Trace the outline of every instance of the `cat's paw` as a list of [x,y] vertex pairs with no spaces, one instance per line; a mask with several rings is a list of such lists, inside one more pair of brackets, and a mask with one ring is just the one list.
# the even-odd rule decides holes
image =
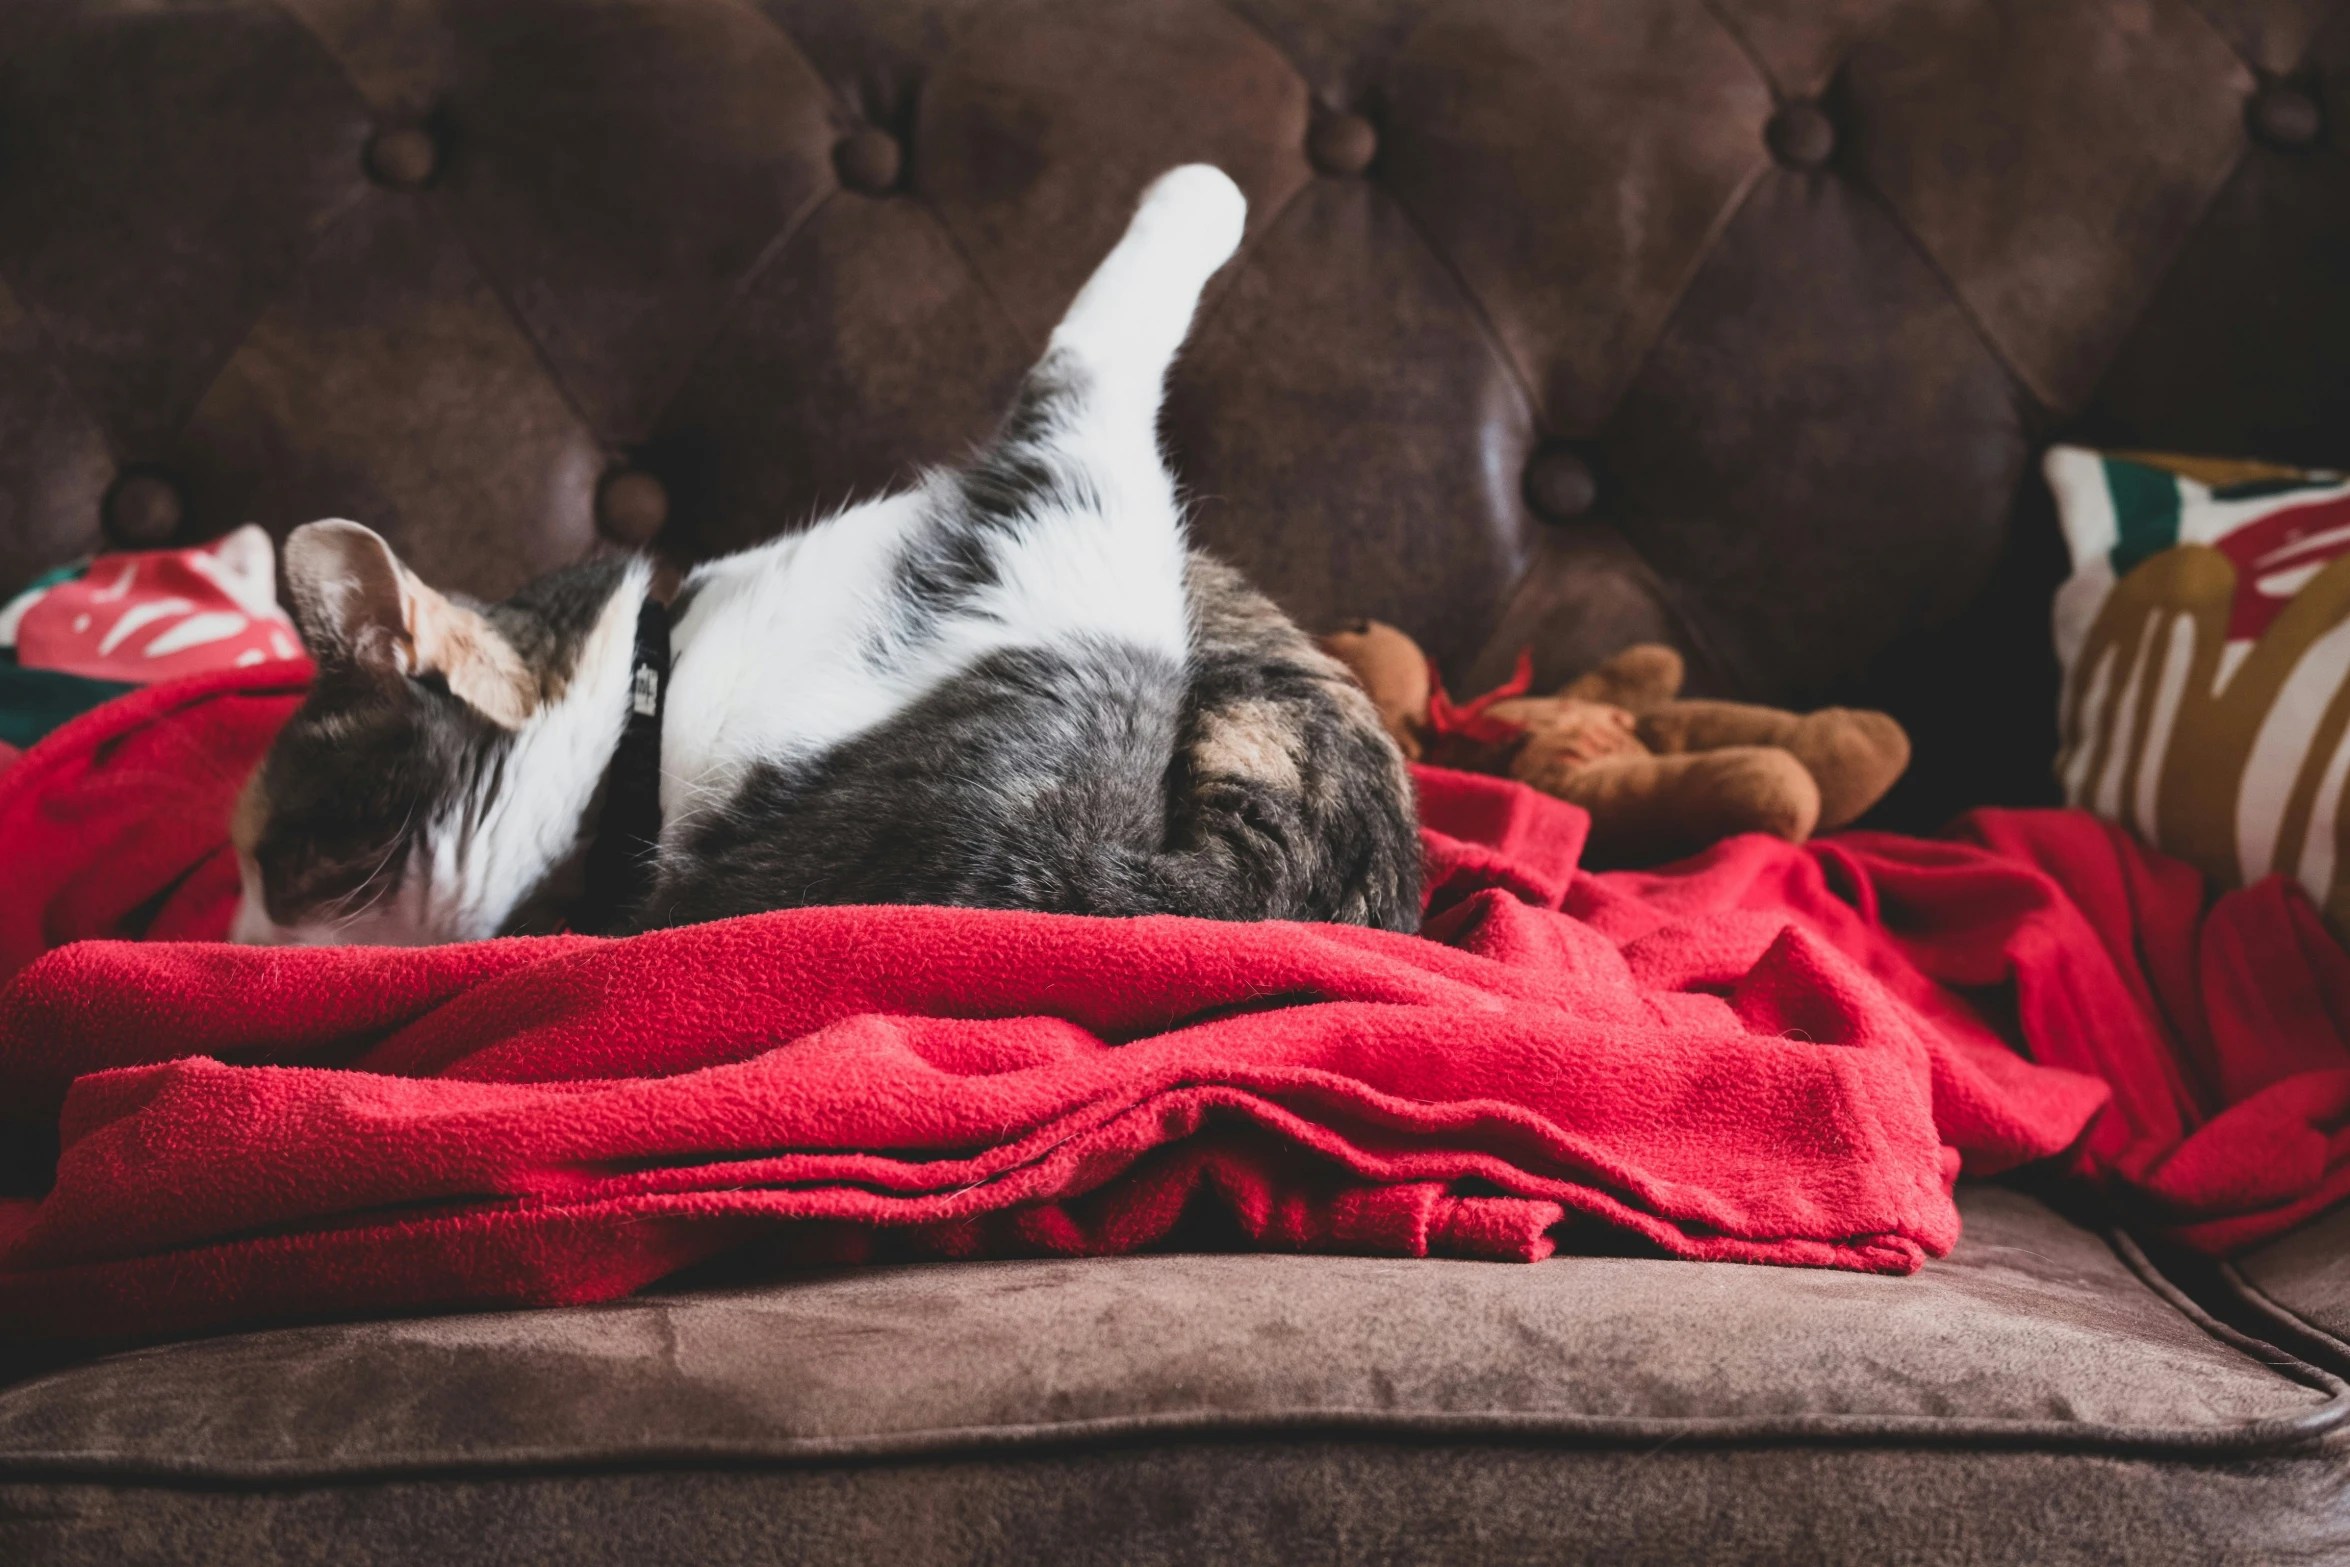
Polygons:
[[1179,166],[1159,176],[1144,192],[1137,206],[1132,232],[1148,235],[1151,243],[1182,251],[1203,276],[1221,266],[1238,248],[1245,226],[1248,202],[1236,183],[1218,167],[1204,163]]

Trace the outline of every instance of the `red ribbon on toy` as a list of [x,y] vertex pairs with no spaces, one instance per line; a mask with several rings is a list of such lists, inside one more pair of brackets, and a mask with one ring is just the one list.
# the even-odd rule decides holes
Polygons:
[[1513,676],[1501,685],[1465,703],[1455,703],[1446,692],[1434,662],[1430,660],[1429,732],[1423,758],[1431,764],[1475,772],[1503,772],[1526,734],[1525,725],[1488,713],[1496,703],[1525,694],[1533,682],[1531,651],[1521,649]]
[[1524,725],[1489,715],[1488,709],[1504,700],[1525,694],[1531,688],[1533,673],[1530,649],[1521,649],[1512,677],[1501,685],[1460,705],[1449,698],[1434,660],[1428,661],[1431,686],[1429,717],[1431,733],[1440,737],[1454,736],[1487,745],[1507,745],[1524,734]]

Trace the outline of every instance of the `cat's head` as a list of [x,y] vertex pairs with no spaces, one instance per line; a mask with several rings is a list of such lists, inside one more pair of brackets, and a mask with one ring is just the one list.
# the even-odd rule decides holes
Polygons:
[[283,575],[297,625],[317,667],[312,688],[240,795],[231,826],[244,888],[231,939],[256,943],[424,944],[485,938],[506,929],[579,847],[587,813],[623,724],[636,617],[649,569],[640,560],[608,559],[550,574],[499,605],[471,604],[426,586],[372,530],[340,519],[298,528],[284,544]]

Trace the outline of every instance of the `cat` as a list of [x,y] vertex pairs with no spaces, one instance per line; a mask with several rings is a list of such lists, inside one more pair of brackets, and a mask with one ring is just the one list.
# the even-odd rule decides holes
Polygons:
[[238,800],[231,829],[244,883],[232,939],[255,943],[441,944],[542,927],[636,931],[815,903],[921,903],[1095,914],[1338,921],[1409,932],[1418,925],[1420,864],[1412,789],[1402,756],[1353,679],[1233,569],[1193,549],[1155,431],[1165,378],[1207,282],[1239,246],[1247,204],[1227,175],[1192,164],[1151,184],[1123,236],[1073,301],[993,441],[962,467],[692,571],[666,610],[648,598],[653,566],[640,556],[604,557],[553,572],[496,605],[442,595],[421,582],[370,529],[337,519],[297,528],[283,547],[284,578],[316,679]]

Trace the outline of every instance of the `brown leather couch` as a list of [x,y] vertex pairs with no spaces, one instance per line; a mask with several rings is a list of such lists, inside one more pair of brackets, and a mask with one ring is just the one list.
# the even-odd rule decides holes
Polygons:
[[[0,6],[0,592],[78,552],[342,514],[371,522],[435,581],[494,595],[609,538],[686,560],[753,541],[978,438],[1148,175],[1186,159],[1221,163],[1252,197],[1248,247],[1208,300],[1165,418],[1201,533],[1312,623],[1371,613],[1409,627],[1472,689],[1532,642],[1551,681],[1638,637],[1677,642],[1703,689],[1795,704],[1854,698],[1892,707],[1918,737],[1917,767],[1881,820],[1923,829],[1964,803],[2044,801],[2054,719],[2046,602],[2061,561],[2032,458],[2049,437],[2344,463],[2350,443],[2350,5],[2320,0],[8,0]],[[2098,1215],[1992,1185],[1962,1190],[1966,1239],[1911,1279],[1595,1256],[1523,1266],[1213,1255],[777,1273],[755,1264],[598,1309],[318,1326],[148,1348],[35,1372],[0,1390],[0,1562],[101,1562],[2317,1562],[2350,1558],[2350,1217],[2339,1212],[2222,1270],[2153,1263]]]

